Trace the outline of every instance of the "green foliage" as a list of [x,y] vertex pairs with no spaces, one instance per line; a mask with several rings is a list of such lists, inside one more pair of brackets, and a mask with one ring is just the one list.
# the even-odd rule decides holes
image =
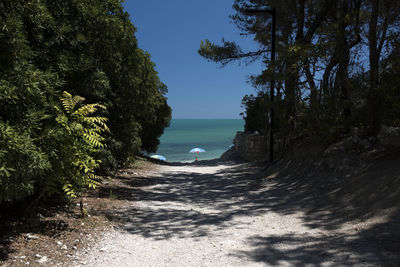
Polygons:
[[22,45],[20,50],[14,50],[13,53],[18,53],[18,60],[12,64],[4,67],[0,73],[0,167],[0,203],[21,200],[28,196],[38,192],[38,182],[51,171],[50,155],[45,150],[43,146],[44,132],[47,127],[47,123],[51,118],[51,100],[55,94],[54,88],[59,86],[60,82],[55,74],[48,72],[44,72],[37,69],[27,62],[31,55],[28,48]]
[[268,125],[268,111],[271,106],[269,102],[267,106],[267,99],[265,95],[259,94],[258,96],[250,95],[245,95],[242,100],[242,105],[245,109],[245,113],[242,114],[245,120],[245,131],[250,132],[258,131],[259,132],[265,134],[267,133]]
[[107,118],[95,116],[90,116],[99,109],[105,109],[104,106],[97,104],[89,104],[78,106],[84,99],[78,96],[74,96],[64,91],[60,99],[64,110],[63,111],[56,106],[57,116],[55,119],[61,128],[51,132],[51,136],[57,143],[54,148],[58,151],[57,156],[52,160],[53,168],[60,173],[54,173],[57,177],[57,182],[61,182],[62,189],[71,197],[76,197],[77,193],[87,188],[95,188],[100,177],[95,174],[95,169],[99,167],[100,160],[96,159],[94,156],[98,149],[104,147],[104,142],[105,138],[100,135],[104,132],[109,130],[106,124]]
[[225,65],[233,60],[243,53],[239,46],[236,43],[223,40],[222,39],[223,44],[224,45],[220,46],[214,44],[207,39],[203,40],[205,41],[201,41],[200,48],[198,51],[199,54],[210,61],[219,62],[223,65]]
[[[222,45],[216,45],[207,40],[201,42],[198,53],[206,59],[224,65],[230,62],[243,60],[250,61],[262,56],[266,68],[259,75],[251,77],[250,83],[260,91],[257,96],[244,96],[242,103],[246,125],[246,130],[268,132],[267,114],[271,104],[266,98],[271,80],[275,80],[274,123],[274,133],[286,140],[292,140],[303,136],[307,136],[329,143],[342,134],[348,134],[353,127],[360,128],[363,134],[376,134],[382,124],[399,125],[400,114],[398,76],[400,39],[398,33],[400,22],[400,5],[398,1],[355,1],[349,0],[341,1],[323,0],[325,1],[235,0],[233,7],[236,12],[231,18],[236,25],[244,34],[253,36],[261,49],[245,53],[236,44],[223,40]],[[274,7],[277,9],[276,41],[276,59],[273,65],[270,59],[271,41],[271,15],[266,13],[248,14],[245,9],[267,10]]]
[[35,144],[35,140],[30,136],[28,132],[19,132],[14,128],[7,124],[9,123],[0,122],[0,165],[0,203],[8,201],[19,200],[34,193],[34,186],[36,179],[50,170],[51,166],[47,155]]
[[[171,117],[171,110],[166,101],[167,88],[159,79],[150,55],[137,47],[134,27],[119,0],[63,1],[29,0],[5,0],[0,2],[0,184],[0,202],[21,200],[32,194],[39,197],[66,192],[71,196],[77,196],[84,188],[96,186],[98,179],[95,168],[104,173],[116,168],[118,161],[123,162],[143,150],[155,151],[159,142],[159,138]],[[64,92],[60,98],[62,88],[70,88],[71,94]],[[83,99],[96,104],[82,104]]]
[[[86,188],[94,188],[98,183],[99,177],[94,173],[100,162],[94,157],[100,147],[104,147],[104,137],[100,134],[109,129],[105,123],[107,119],[103,117],[94,117],[90,115],[96,112],[99,108],[104,109],[104,105],[92,104],[78,106],[83,99],[77,96],[73,97],[65,91],[60,99],[63,107],[56,105],[52,108],[57,116],[42,116],[46,123],[40,123],[34,124],[41,128],[38,132],[30,128],[17,130],[15,126],[11,127],[8,123],[0,122],[0,148],[0,158],[1,162],[0,173],[0,183],[1,197],[0,202],[20,200],[39,191],[44,195],[50,195],[58,192],[61,187],[69,197],[73,197]],[[51,117],[53,117],[55,123],[51,123]]]
[[109,157],[111,152],[114,158],[122,162],[143,150],[155,150],[158,144],[158,139],[169,122],[170,118],[170,109],[167,105],[165,96],[166,88],[159,79],[149,54],[138,48],[135,33],[136,29],[132,24],[120,1],[116,0],[95,0],[90,2],[69,1],[61,3],[56,1],[47,2],[47,9],[53,21],[47,29],[43,30],[48,35],[47,39],[31,41],[34,45],[33,49],[41,53],[35,59],[38,65],[54,68],[63,80],[66,88],[72,88],[71,93],[82,96],[92,103],[100,103],[107,107],[107,114],[110,131],[107,137],[107,151],[102,155],[107,155],[104,162],[111,162],[115,160]]

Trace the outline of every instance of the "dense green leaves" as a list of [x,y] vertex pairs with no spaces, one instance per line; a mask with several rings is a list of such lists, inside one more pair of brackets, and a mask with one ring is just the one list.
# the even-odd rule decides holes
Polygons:
[[0,148],[0,160],[1,164],[0,169],[0,203],[4,201],[15,200],[22,199],[30,194],[34,193],[34,183],[39,176],[43,175],[49,171],[51,167],[48,157],[35,143],[34,139],[30,137],[29,133],[25,131],[20,131],[20,132],[6,123],[0,121]]
[[[117,161],[123,162],[142,150],[155,151],[159,142],[158,138],[171,119],[171,110],[166,101],[167,88],[159,79],[149,54],[138,48],[135,36],[135,29],[123,7],[120,0],[63,1],[59,0],[5,0],[0,2],[0,191],[0,202],[21,199],[30,194],[41,196],[57,193],[62,189],[73,197],[84,188],[94,186],[98,177],[94,174],[97,167],[104,170],[115,168]],[[67,89],[71,94],[61,92]],[[88,104],[82,105],[83,99]]]
[[50,139],[58,141],[52,147],[58,156],[52,162],[53,170],[59,170],[59,173],[51,173],[51,175],[57,174],[53,183],[59,183],[68,196],[76,197],[78,192],[86,188],[95,188],[100,177],[95,174],[95,169],[98,168],[101,161],[95,158],[96,153],[98,149],[104,147],[104,138],[101,134],[109,129],[106,125],[107,118],[97,116],[93,117],[92,114],[96,113],[98,109],[105,109],[104,105],[92,104],[80,105],[84,98],[77,96],[73,96],[67,92],[63,92],[62,96],[60,99],[63,109],[55,107],[57,115],[55,119],[59,127],[56,131],[49,132]]

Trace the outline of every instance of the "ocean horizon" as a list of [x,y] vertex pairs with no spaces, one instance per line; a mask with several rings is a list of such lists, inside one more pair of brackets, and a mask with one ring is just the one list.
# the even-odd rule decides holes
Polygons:
[[[165,157],[168,162],[190,162],[194,161],[197,155],[198,160],[206,160],[218,158],[231,146],[237,131],[243,131],[244,125],[244,119],[172,119],[169,127],[166,128],[163,134],[160,138],[160,144],[156,153],[149,154],[151,155],[157,154]],[[189,153],[192,148],[203,148],[206,152],[197,154]]]

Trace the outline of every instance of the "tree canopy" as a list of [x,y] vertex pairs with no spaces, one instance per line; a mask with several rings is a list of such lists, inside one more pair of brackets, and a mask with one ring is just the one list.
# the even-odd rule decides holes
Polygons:
[[[247,52],[242,50],[236,43],[223,40],[220,46],[208,40],[201,41],[199,54],[208,60],[224,65],[236,61],[262,59],[266,67],[259,75],[251,77],[250,82],[258,91],[257,95],[245,96],[242,103],[245,108],[246,129],[266,132],[269,126],[266,122],[269,108],[272,104],[267,98],[269,88],[268,81],[275,78],[276,98],[274,105],[277,123],[273,130],[283,138],[295,138],[301,136],[311,136],[328,141],[357,127],[366,135],[372,135],[378,132],[382,124],[400,125],[400,111],[399,107],[400,87],[398,81],[400,50],[400,5],[398,1],[382,0],[326,0],[322,1],[306,0],[291,0],[287,1],[275,0],[236,0],[233,6],[235,13],[231,16],[232,20],[244,35],[252,36],[259,45],[259,50]],[[270,61],[271,33],[271,16],[267,14],[248,15],[247,9],[263,9],[277,8],[276,48],[277,57],[273,66]]]
[[[159,138],[171,118],[171,111],[166,98],[167,87],[160,80],[148,53],[139,48],[135,34],[136,30],[124,9],[120,0],[91,0],[87,1],[69,0],[5,0],[0,2],[0,194],[0,202],[22,199],[30,195],[50,195],[63,187],[65,192],[77,192],[85,187],[94,185],[95,170],[99,167],[104,171],[115,168],[118,161],[122,163],[143,150],[152,152],[157,149]],[[79,116],[73,113],[72,109],[80,111]],[[65,104],[71,99],[70,106]]]

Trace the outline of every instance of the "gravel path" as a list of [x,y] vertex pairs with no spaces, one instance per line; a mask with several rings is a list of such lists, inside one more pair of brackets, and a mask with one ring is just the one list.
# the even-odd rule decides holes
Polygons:
[[[362,227],[351,222],[335,229],[330,229],[326,226],[307,223],[306,214],[295,205],[283,200],[288,197],[277,188],[272,175],[260,177],[258,169],[248,164],[234,164],[218,165],[198,166],[193,165],[173,166],[162,166],[133,188],[132,193],[137,200],[131,201],[131,205],[122,211],[117,211],[113,216],[121,220],[121,228],[105,234],[101,240],[89,253],[79,256],[81,265],[90,266],[311,266],[379,266],[379,259],[370,247],[361,241],[355,241],[354,227]],[[321,217],[327,216],[330,211],[319,211]]]

